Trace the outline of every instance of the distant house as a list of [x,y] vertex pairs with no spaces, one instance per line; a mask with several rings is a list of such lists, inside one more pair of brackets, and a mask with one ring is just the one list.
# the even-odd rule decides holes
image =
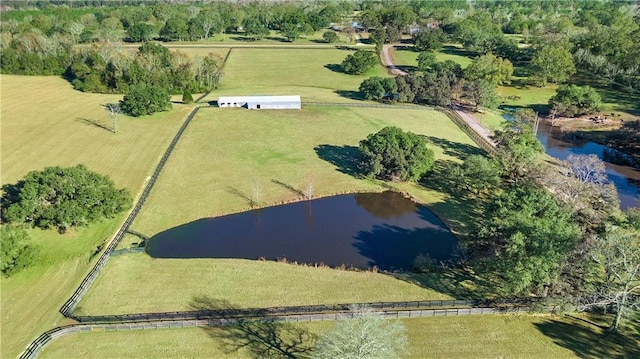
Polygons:
[[299,95],[293,95],[291,96],[220,96],[217,102],[219,107],[241,107],[251,109],[301,109],[301,99]]

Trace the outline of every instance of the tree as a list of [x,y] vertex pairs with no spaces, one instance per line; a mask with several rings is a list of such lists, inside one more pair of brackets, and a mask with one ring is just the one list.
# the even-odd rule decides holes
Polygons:
[[393,78],[382,78],[377,76],[365,79],[361,84],[359,88],[360,92],[362,92],[365,99],[370,100],[380,100],[384,98],[389,98],[397,89],[397,84]]
[[170,96],[166,90],[158,86],[143,83],[136,85],[132,85],[129,90],[129,91],[120,102],[120,106],[123,112],[127,114],[135,117],[152,114],[156,112],[167,110],[171,108]]
[[531,60],[531,70],[533,75],[538,78],[542,86],[546,86],[547,82],[561,83],[567,81],[568,78],[576,72],[571,53],[567,50],[566,46],[558,45],[549,45],[540,48]]
[[418,69],[421,71],[425,71],[431,68],[437,61],[435,54],[431,52],[426,51],[422,51],[417,57]]
[[629,316],[632,312],[640,310],[640,221],[637,227],[628,226],[624,227],[611,225],[607,226],[605,233],[597,238],[592,254],[593,259],[603,270],[603,275],[598,284],[598,291],[592,296],[586,299],[585,307],[612,307],[614,311],[614,318],[609,330],[616,332],[622,319]]
[[323,39],[328,43],[333,43],[337,41],[338,39],[338,35],[333,31],[325,31],[322,36],[323,36]]
[[174,41],[176,40],[181,41],[188,36],[188,32],[189,26],[186,18],[179,16],[172,16],[166,21],[165,25],[160,32],[160,36],[166,41]]
[[598,111],[602,103],[600,95],[592,88],[588,86],[566,85],[562,85],[556,90],[556,94],[549,100],[549,104],[552,108],[554,113],[563,116],[571,117],[594,113]]
[[152,31],[153,30],[152,26],[145,23],[140,22],[132,25],[127,29],[127,34],[129,41],[134,42],[145,42],[150,40]]
[[357,50],[356,52],[347,56],[343,61],[341,65],[344,72],[348,74],[363,74],[376,65],[377,61],[375,54],[369,51],[363,50]]
[[259,18],[255,17],[246,17],[242,22],[242,26],[244,30],[245,34],[250,40],[254,41],[258,40],[264,36],[269,34],[269,29],[267,28],[261,23]]
[[109,114],[112,121],[113,132],[117,134],[117,123],[118,117],[121,111],[120,105],[117,103],[106,103],[105,108]]
[[490,108],[496,108],[499,103],[499,99],[495,85],[485,80],[479,79],[481,80],[469,81],[464,81],[463,92],[463,97],[471,101],[474,105],[477,112],[479,106],[482,106]]
[[193,97],[191,93],[188,89],[185,89],[183,92],[182,98],[182,102],[186,104],[192,103],[194,101]]
[[506,295],[518,295],[530,290],[540,292],[546,286],[553,284],[564,259],[573,249],[581,236],[581,228],[572,221],[571,212],[561,207],[545,189],[525,185],[510,188],[494,198],[487,206],[478,236],[478,245],[485,251],[491,254],[485,261],[485,265],[494,272],[501,281],[500,287],[504,289]]
[[378,132],[370,135],[364,140],[360,141],[359,148],[362,154],[361,168],[366,175],[386,180],[414,181],[418,179],[433,167],[434,161],[433,151],[428,148],[422,136],[409,132],[405,132],[397,127],[385,127]]
[[482,80],[487,81],[494,85],[510,84],[513,71],[513,65],[509,60],[500,58],[490,53],[476,58],[472,63],[468,65],[464,72],[464,78],[471,81]]
[[39,249],[31,244],[28,233],[23,229],[13,226],[3,225],[0,229],[0,268],[2,273],[5,277],[9,277],[33,264],[39,255]]
[[436,51],[440,49],[445,39],[444,32],[439,28],[431,29],[433,28],[426,28],[419,32],[413,36],[414,46],[417,50],[422,51]]
[[387,319],[380,313],[374,312],[370,307],[351,307],[352,319],[346,319],[338,321],[332,330],[325,333],[319,340],[314,358],[319,359],[332,359],[336,358],[347,359],[389,359],[398,358],[405,352],[408,341],[405,327],[401,322]]
[[483,155],[471,155],[466,159],[462,165],[457,166],[455,173],[455,179],[465,187],[476,194],[496,186],[500,183],[499,171],[495,163]]
[[544,152],[544,148],[531,129],[507,127],[506,129],[496,131],[494,136],[497,146],[493,156],[500,171],[502,177],[511,182],[518,182],[528,177],[535,167],[539,155]]
[[105,217],[112,217],[131,206],[132,199],[127,189],[117,189],[112,181],[107,177],[88,170],[84,165],[78,165],[74,167],[63,168],[59,167],[48,167],[41,171],[32,171],[16,184],[3,187],[5,194],[3,198],[3,219],[12,223],[26,223],[44,229],[55,227],[62,233],[71,227],[86,225]]

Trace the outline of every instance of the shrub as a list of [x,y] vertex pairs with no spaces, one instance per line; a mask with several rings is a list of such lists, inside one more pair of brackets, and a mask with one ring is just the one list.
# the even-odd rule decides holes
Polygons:
[[339,37],[338,36],[334,31],[325,31],[322,36],[324,40],[328,43],[333,43],[337,41]]
[[30,244],[28,233],[23,229],[5,225],[0,228],[0,270],[5,277],[9,277],[34,263],[39,254],[38,248]]
[[149,115],[161,111],[167,110],[171,108],[170,96],[166,90],[158,86],[146,84],[134,85],[130,87],[129,91],[120,102],[121,108],[126,114],[136,117],[143,115]]

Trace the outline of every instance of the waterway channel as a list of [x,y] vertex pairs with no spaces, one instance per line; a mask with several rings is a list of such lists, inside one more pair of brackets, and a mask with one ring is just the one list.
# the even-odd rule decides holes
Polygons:
[[640,206],[640,170],[631,167],[614,164],[606,161],[604,154],[608,147],[574,136],[569,136],[558,127],[554,127],[545,122],[541,122],[538,130],[537,137],[545,147],[546,153],[561,160],[566,160],[570,154],[582,155],[595,154],[601,159],[605,160],[606,170],[609,179],[615,186],[618,192],[621,209]]

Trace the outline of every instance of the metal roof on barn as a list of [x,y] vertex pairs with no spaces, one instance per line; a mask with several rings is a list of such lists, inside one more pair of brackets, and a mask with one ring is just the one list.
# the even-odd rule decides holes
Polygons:
[[275,103],[280,103],[284,102],[286,103],[297,102],[297,103],[301,102],[301,97],[298,95],[289,95],[285,96],[222,96],[218,98],[218,103],[268,103],[270,102]]

